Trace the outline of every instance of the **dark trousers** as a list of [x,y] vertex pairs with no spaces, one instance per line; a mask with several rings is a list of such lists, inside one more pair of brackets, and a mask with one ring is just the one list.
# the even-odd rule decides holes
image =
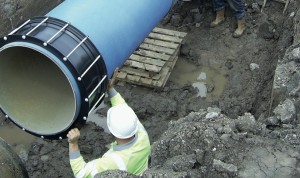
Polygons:
[[[244,2],[243,4],[242,0],[227,0],[227,1],[229,5],[233,11],[235,18],[238,20],[242,19],[245,15],[245,11]],[[225,7],[225,0],[213,0],[213,6],[215,11],[219,11],[224,9]]]

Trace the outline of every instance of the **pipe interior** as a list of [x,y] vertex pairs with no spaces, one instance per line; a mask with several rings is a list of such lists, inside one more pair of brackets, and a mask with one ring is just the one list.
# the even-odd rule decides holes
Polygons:
[[16,123],[27,130],[42,135],[52,135],[68,128],[73,122],[76,111],[76,102],[75,95],[67,77],[57,65],[50,59],[36,50],[24,47],[10,47],[0,51],[0,106],[9,117]]

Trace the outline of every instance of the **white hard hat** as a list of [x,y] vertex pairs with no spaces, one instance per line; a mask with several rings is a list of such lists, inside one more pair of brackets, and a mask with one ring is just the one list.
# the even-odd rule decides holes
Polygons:
[[124,139],[129,138],[134,135],[137,131],[138,127],[137,122],[138,119],[134,111],[126,104],[122,104],[111,107],[108,111],[107,114],[107,122],[108,128],[113,135],[118,138]]

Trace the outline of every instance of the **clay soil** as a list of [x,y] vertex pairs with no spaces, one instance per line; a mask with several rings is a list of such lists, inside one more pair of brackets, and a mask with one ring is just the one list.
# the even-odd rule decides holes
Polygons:
[[[299,148],[290,142],[282,142],[281,137],[274,134],[274,127],[268,127],[261,122],[272,114],[273,109],[278,103],[272,103],[272,90],[274,73],[278,59],[282,58],[286,50],[293,42],[293,19],[291,15],[297,12],[297,2],[292,2],[286,13],[282,14],[284,4],[273,1],[269,1],[261,13],[262,1],[245,0],[247,29],[242,38],[233,38],[232,33],[236,27],[235,20],[229,7],[226,8],[226,21],[216,28],[210,28],[210,23],[215,17],[210,1],[202,1],[180,2],[163,20],[159,26],[165,28],[187,32],[178,61],[169,80],[162,91],[129,84],[115,87],[135,111],[147,130],[151,140],[153,154],[149,170],[144,174],[147,177],[299,177]],[[73,177],[68,161],[68,145],[66,140],[58,141],[38,140],[32,144],[25,162],[30,177]],[[89,122],[81,129],[80,149],[86,160],[90,160],[101,156],[107,149],[107,145],[113,140],[112,136],[105,132],[93,123]],[[207,81],[207,97],[197,96],[198,91],[191,84],[178,82],[174,76],[186,71],[198,73],[204,68],[208,68],[213,73],[219,73],[221,79]],[[109,172],[101,176],[108,177],[130,177],[131,175],[119,172]],[[98,110],[97,115],[105,117],[110,103],[105,99],[104,103],[108,106]],[[217,113],[217,117],[213,120],[206,115],[210,113]],[[181,68],[178,64],[185,64],[193,68]],[[222,90],[219,95],[213,92]],[[285,131],[278,130],[280,135]],[[185,80],[190,80],[188,75]],[[4,125],[9,124],[3,121]],[[222,87],[219,82],[223,82]]]

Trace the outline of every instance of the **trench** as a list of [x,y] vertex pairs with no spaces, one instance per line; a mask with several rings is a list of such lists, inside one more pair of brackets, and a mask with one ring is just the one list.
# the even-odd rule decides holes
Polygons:
[[[207,26],[213,16],[211,12],[206,12],[202,28],[198,29],[193,26],[182,30],[188,30],[187,43],[192,50],[201,57],[202,64],[198,65],[183,56],[179,58],[171,74],[167,86],[168,90],[158,93],[142,87],[129,85],[122,87],[118,87],[124,96],[128,99],[128,103],[138,110],[144,101],[134,102],[145,95],[150,93],[154,97],[168,97],[178,103],[175,116],[166,114],[162,112],[152,113],[143,114],[143,120],[150,133],[156,133],[156,140],[167,128],[167,124],[169,120],[176,119],[187,114],[192,111],[196,111],[216,103],[222,110],[226,114],[236,119],[236,116],[248,111],[257,116],[268,111],[270,102],[270,93],[272,86],[273,74],[275,69],[279,54],[277,49],[282,48],[286,49],[289,46],[290,42],[283,42],[285,35],[279,38],[281,40],[275,39],[266,40],[256,35],[263,32],[258,30],[253,27],[252,33],[248,34],[241,40],[231,39],[230,32],[227,28],[230,24],[226,24],[218,29],[209,29]],[[6,121],[1,116],[0,121],[0,136],[12,145],[25,145],[25,149],[29,149],[30,145],[36,138],[22,131],[18,128]],[[179,95],[186,87],[193,88],[196,92],[188,95],[183,100],[177,100],[175,95]],[[105,123],[105,110],[100,112],[102,113],[100,123],[96,112],[92,114],[90,121],[95,122],[100,126]],[[249,71],[249,63],[258,63],[261,70]],[[151,114],[161,117],[158,123],[154,123],[158,120],[146,120]],[[184,10],[190,10],[199,6],[192,3],[183,7]],[[233,69],[229,69],[223,66],[228,61],[234,65]],[[278,17],[277,31],[283,31],[279,26],[284,23]],[[211,54],[204,56],[201,52],[211,50]],[[176,29],[171,23],[165,27]],[[107,105],[102,105],[99,109],[107,108]],[[281,8],[274,5],[275,11]],[[286,45],[277,44],[279,40]],[[273,15],[279,17],[280,13]],[[257,24],[263,24],[262,20]],[[208,9],[212,7],[204,6]],[[193,14],[189,11],[188,15]],[[171,84],[176,86],[174,89]],[[184,13],[183,18],[187,16]],[[232,48],[236,50],[228,50]],[[190,105],[194,106],[187,108]]]
[[[229,56],[230,60],[236,60],[231,58],[236,55],[240,51],[234,51],[233,53],[229,53],[225,50],[229,49],[223,46],[220,51],[214,51],[214,49],[207,55],[201,57],[201,60],[203,60],[204,65],[199,66],[194,63],[189,61],[183,57],[179,58],[170,76],[169,80],[174,83],[180,87],[191,86],[196,89],[196,94],[191,97],[194,98],[202,98],[200,103],[207,102],[207,103],[218,102],[220,98],[225,98],[223,97],[229,94],[226,92],[230,91],[236,91],[231,89],[228,85],[234,85],[234,79],[228,78],[228,76],[235,77],[233,73],[236,71],[224,68],[224,58],[222,54]],[[29,148],[30,143],[36,138],[28,134],[23,132],[17,127],[11,124],[7,124],[2,116],[2,124],[0,132],[0,137],[5,138],[9,144],[13,145],[24,144],[25,148]],[[212,42],[208,43],[206,42],[202,45],[198,46],[200,44],[195,41],[212,40],[217,40],[210,37],[214,35],[211,34],[203,36],[199,34],[203,32],[207,34],[206,29],[202,29],[199,31],[191,31],[188,38],[189,42],[188,43],[192,49],[197,49],[200,51],[194,51],[200,53],[204,50],[207,50],[207,46],[214,46],[218,41],[214,43]],[[200,6],[193,4],[187,4],[184,10],[194,8]],[[97,114],[94,113],[90,120],[96,120]],[[247,108],[239,112],[244,112],[248,110],[254,110],[254,108]],[[244,44],[242,42],[236,44],[232,44],[235,46]],[[212,91],[208,91],[208,87],[213,87]],[[178,10],[179,11],[183,9],[178,9],[174,12],[179,14]],[[136,94],[141,93],[143,96],[143,92],[142,90]],[[266,58],[271,58],[271,56],[263,56]],[[276,47],[276,44],[273,43],[272,47]],[[96,124],[103,125],[103,122]],[[15,134],[19,137],[11,136]],[[240,63],[240,61],[235,61],[236,63]],[[265,90],[270,90],[270,88],[266,88]],[[227,94],[224,95],[224,89]],[[214,62],[206,62],[211,60]],[[219,54],[217,56],[213,53]],[[207,45],[205,48],[203,45]],[[243,78],[243,75],[239,76]],[[189,101],[189,98],[185,99]],[[270,103],[267,100],[266,103]],[[252,105],[258,105],[258,103]],[[226,107],[223,109],[226,110]],[[218,32],[222,30],[216,31]]]

